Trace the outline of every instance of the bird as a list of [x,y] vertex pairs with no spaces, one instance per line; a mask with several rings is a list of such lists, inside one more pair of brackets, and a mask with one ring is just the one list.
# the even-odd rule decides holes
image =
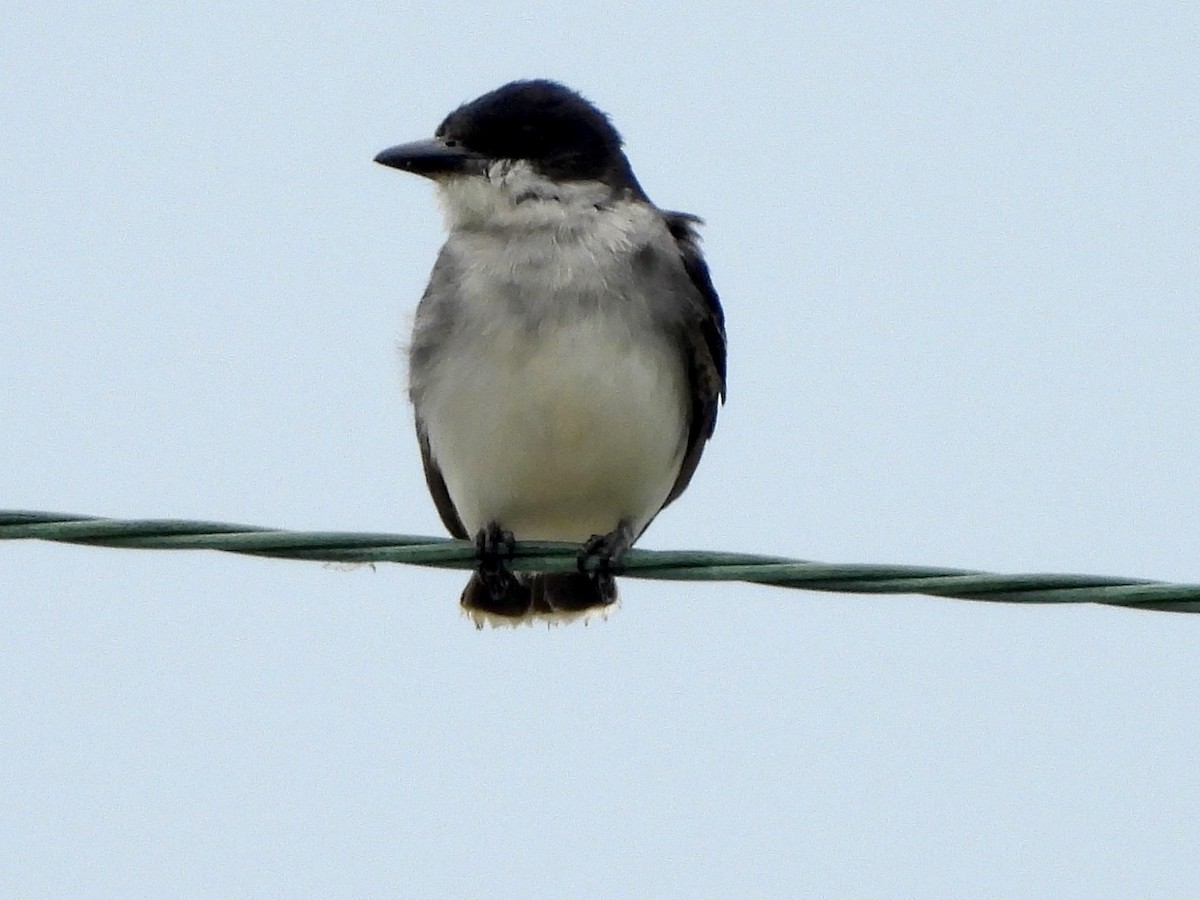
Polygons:
[[[726,391],[726,337],[724,313],[699,244],[699,217],[658,208],[639,185],[610,118],[579,93],[553,80],[535,79],[508,83],[452,110],[429,138],[380,151],[374,162],[429,179],[435,186],[448,233],[416,310],[408,352],[408,387],[426,482],[442,522],[453,537],[474,542],[475,568],[459,602],[477,627],[605,616],[616,601],[621,559],[659,512],[687,489],[714,428]],[[578,545],[577,572],[515,573],[509,567],[517,541],[566,541]]]

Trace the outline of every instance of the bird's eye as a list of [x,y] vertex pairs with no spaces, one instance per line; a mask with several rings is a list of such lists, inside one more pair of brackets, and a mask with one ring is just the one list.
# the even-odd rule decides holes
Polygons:
[[459,142],[457,139],[449,138],[444,140],[445,147],[454,147],[458,146]]

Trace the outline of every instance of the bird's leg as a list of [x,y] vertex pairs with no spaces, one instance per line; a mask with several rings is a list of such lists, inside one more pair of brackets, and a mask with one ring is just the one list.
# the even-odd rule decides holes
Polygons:
[[516,584],[516,578],[508,569],[505,563],[513,559],[515,552],[515,539],[513,533],[502,529],[497,522],[492,522],[476,534],[474,542],[479,576],[491,594],[493,598],[498,599],[509,595]]
[[593,575],[598,581],[603,580],[608,581],[621,572],[620,559],[632,546],[635,536],[628,521],[622,520],[614,530],[606,534],[593,535],[583,543],[577,555],[578,570],[583,573],[588,571],[588,563],[590,559],[596,559],[596,566]]
[[488,562],[502,563],[513,559],[515,554],[515,538],[512,532],[502,529],[498,523],[492,522],[477,533],[474,540],[475,550],[477,558],[481,563]]

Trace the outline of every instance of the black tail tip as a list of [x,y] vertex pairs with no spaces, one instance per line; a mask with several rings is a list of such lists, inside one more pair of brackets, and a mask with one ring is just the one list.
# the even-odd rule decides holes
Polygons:
[[495,584],[489,586],[476,572],[464,590],[460,602],[467,615],[480,627],[485,624],[513,626],[538,621],[565,622],[580,618],[587,620],[598,614],[604,616],[618,600],[615,578],[607,574],[568,573],[564,574],[538,574],[518,573],[497,590]]

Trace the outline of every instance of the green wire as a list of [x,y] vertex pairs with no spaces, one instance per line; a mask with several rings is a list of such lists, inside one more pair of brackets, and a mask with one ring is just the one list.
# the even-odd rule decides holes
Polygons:
[[[1200,613],[1200,585],[1115,577],[1065,574],[1001,574],[957,569],[869,564],[834,564],[745,554],[699,551],[654,551],[633,549],[621,560],[624,577],[687,581],[736,581],[816,591],[865,594],[924,594],[939,597],[1014,603],[1097,603],[1143,609]],[[152,549],[205,549],[271,557],[334,562],[397,562],[442,568],[469,569],[474,566],[474,551],[471,543],[441,538],[384,533],[302,532],[226,523],[166,519],[126,520],[32,511],[0,511],[0,540],[32,539],[110,547]],[[543,542],[520,542],[511,565],[516,571],[571,572],[577,567],[577,546]]]

